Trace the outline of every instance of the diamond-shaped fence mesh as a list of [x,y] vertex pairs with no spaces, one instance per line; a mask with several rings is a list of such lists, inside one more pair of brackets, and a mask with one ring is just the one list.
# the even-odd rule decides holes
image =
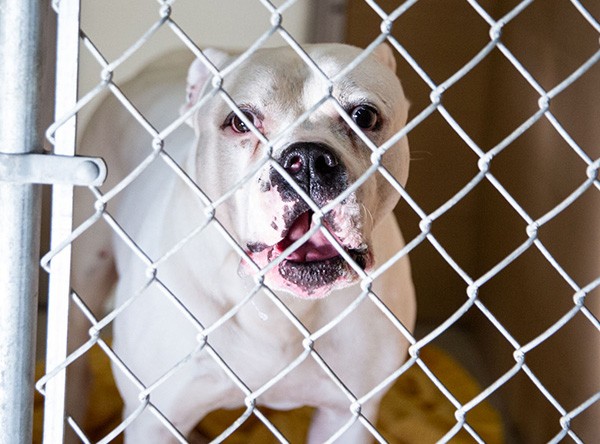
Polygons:
[[[217,442],[233,439],[253,420],[262,424],[263,437],[279,442],[291,441],[290,421],[262,407],[292,374],[308,369],[335,389],[332,396],[345,407],[344,423],[321,441],[332,442],[356,427],[378,442],[405,442],[409,435],[417,442],[492,442],[528,440],[591,442],[600,437],[593,427],[600,403],[599,356],[597,221],[592,218],[599,188],[598,138],[581,136],[598,116],[599,25],[592,2],[566,1],[553,8],[535,1],[494,2],[474,1],[340,2],[349,27],[348,38],[363,46],[338,73],[316,62],[304,42],[286,28],[290,12],[309,3],[301,0],[281,2],[257,1],[253,4],[262,20],[251,33],[253,40],[226,64],[200,40],[191,37],[190,17],[177,15],[182,3],[173,1],[146,2],[142,7],[156,11],[154,22],[138,24],[139,38],[121,43],[123,48],[101,47],[93,33],[111,33],[111,22],[87,29],[78,22],[78,1],[55,1],[59,19],[58,76],[58,94],[71,91],[79,57],[94,66],[97,85],[81,84],[78,98],[58,97],[56,121],[46,133],[58,152],[75,144],[75,115],[93,128],[95,119],[113,118],[115,127],[80,131],[78,146],[87,146],[85,155],[107,156],[132,127],[142,138],[131,150],[136,164],[122,166],[110,161],[107,185],[77,191],[75,225],[56,218],[52,249],[41,261],[51,278],[47,367],[37,386],[45,396],[44,442],[51,442],[64,432],[82,442],[119,440],[135,422],[150,424],[158,442],[196,442],[188,424],[213,409],[199,401],[188,406],[166,406],[164,393],[193,366],[209,380],[228,387],[217,407],[243,407],[209,436]],[[336,197],[321,203],[293,179],[293,168],[280,163],[274,151],[325,106],[330,107],[366,151],[361,172]],[[265,168],[276,172],[303,201],[313,222],[309,229],[283,249],[283,254],[259,265],[227,216],[241,191]],[[258,50],[275,42],[323,87],[310,104],[290,104],[303,107],[279,134],[265,131],[228,83]],[[311,324],[301,306],[313,302],[291,299],[270,288],[268,274],[314,236],[323,237],[359,278],[354,291],[332,316]],[[402,200],[397,211],[407,245],[369,271],[329,228],[327,214],[354,196],[375,175]],[[335,87],[362,66],[382,42],[392,47],[405,93],[412,103],[407,123],[386,140],[376,140],[350,115]],[[237,177],[198,183],[198,171],[183,161],[177,142],[190,138],[186,122],[199,112],[210,116],[214,102],[229,110],[230,117],[262,147],[250,167]],[[107,309],[75,285],[69,290],[70,250],[86,250],[89,240],[108,232],[128,263],[118,265],[138,276]],[[207,93],[180,114],[176,106],[157,110],[144,97],[155,92],[148,80],[142,89],[123,79],[141,52],[152,53],[162,40],[176,41],[180,51],[151,61],[149,71],[185,80],[188,62],[197,58],[209,75]],[[203,316],[203,308],[182,295],[193,282],[189,251],[208,238],[218,238],[226,251],[216,251],[209,261],[242,261],[252,270],[234,301],[222,301]],[[436,435],[427,420],[398,426],[413,430],[412,435],[393,432],[397,426],[378,422],[372,406],[392,385],[415,384],[414,374],[424,377],[449,414],[437,411]],[[74,388],[78,366],[95,353],[110,361],[120,389],[130,401],[122,416],[99,433],[81,413],[97,400]],[[414,333],[411,318],[379,296],[376,283],[411,254],[420,321]],[[271,333],[288,336],[288,349],[283,356],[262,337],[237,338],[252,367],[261,355],[272,367],[255,371],[228,350],[225,333],[250,317],[258,324],[273,317],[284,330]],[[445,368],[426,358],[433,348],[460,339],[456,332],[463,328],[482,354],[478,361],[459,345],[450,346],[478,378],[480,387],[466,395]],[[369,342],[383,356],[387,347],[408,349],[405,362],[375,380],[365,374],[359,390],[349,384],[353,367],[370,372],[364,357],[344,358]],[[172,231],[159,246],[123,215],[157,211],[188,219],[182,228],[162,227]],[[385,325],[386,338],[372,338],[369,331],[355,331],[353,343],[337,344],[339,355],[321,352],[319,342],[350,324],[363,310],[373,316],[372,325]],[[544,53],[544,45],[518,32],[537,22],[543,39],[547,30],[584,48],[576,57],[562,49],[558,58]],[[411,142],[411,177],[407,186],[387,163],[390,150],[406,136]],[[186,198],[165,206],[153,199],[165,184],[152,179],[154,173],[179,186]],[[112,341],[113,334],[138,338],[137,357],[121,355]],[[504,432],[492,434],[480,417],[491,406],[501,412]],[[162,336],[180,335],[177,344],[162,344],[163,355],[143,357],[148,344],[160,342]],[[70,190],[55,188],[55,214],[69,214]],[[224,17],[218,2],[197,4],[197,15]],[[133,211],[119,212],[120,200],[143,187],[145,200],[126,201]],[[114,273],[113,268],[96,268],[85,260],[72,266],[90,267],[85,274]],[[427,176],[427,162],[435,163],[440,149],[441,163],[438,177]],[[219,282],[239,279],[217,273],[208,287],[218,292]],[[379,418],[403,404],[383,401]],[[69,322],[81,326],[85,338],[66,330]],[[103,117],[89,112],[104,100]],[[221,181],[228,186],[208,189],[201,184]],[[169,275],[174,263],[180,270],[178,283]],[[437,146],[420,146],[425,132]],[[545,173],[560,176],[563,182],[546,182]],[[561,236],[577,253],[556,245]],[[453,43],[469,48],[453,57]],[[363,21],[375,26],[351,33]],[[473,122],[488,114],[483,130]],[[491,81],[485,86],[480,82],[482,69]],[[144,220],[153,231],[162,221]],[[201,393],[191,378],[189,393]],[[98,283],[91,293],[111,290]],[[127,9],[133,27],[137,11]],[[429,37],[437,53],[427,54]],[[444,64],[436,56],[448,50]],[[452,38],[442,34],[455,25]],[[184,103],[185,91],[173,100]],[[242,19],[234,26],[252,27]],[[138,315],[152,326],[135,322]],[[200,174],[212,174],[208,164]],[[471,102],[456,100],[465,94]]]

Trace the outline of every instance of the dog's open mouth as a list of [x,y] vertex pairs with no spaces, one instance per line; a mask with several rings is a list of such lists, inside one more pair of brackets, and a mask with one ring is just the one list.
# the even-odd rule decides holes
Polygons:
[[[332,289],[345,286],[357,280],[357,275],[353,268],[344,258],[322,231],[318,229],[311,237],[290,254],[276,267],[267,274],[267,283],[276,287],[286,289],[299,297],[318,298],[326,296]],[[263,267],[279,256],[291,245],[302,237],[313,228],[312,211],[306,211],[298,216],[284,233],[284,237],[277,243],[271,246],[260,244],[249,245],[249,254],[258,265]],[[365,269],[370,261],[369,250],[366,245],[356,248],[346,248],[341,238],[335,233],[326,217],[323,224],[339,243],[347,254],[360,268]]]
[[[326,237],[320,229],[319,229],[303,244],[289,255],[286,260],[298,263],[308,263],[324,261],[339,256],[339,252],[334,246]],[[308,211],[303,213],[295,220],[287,231],[286,235],[276,246],[278,250],[283,251],[307,233],[311,229],[312,223],[312,212]]]

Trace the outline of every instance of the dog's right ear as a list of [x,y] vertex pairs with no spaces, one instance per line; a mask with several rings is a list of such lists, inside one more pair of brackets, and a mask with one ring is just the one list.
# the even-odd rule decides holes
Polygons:
[[379,61],[383,63],[387,66],[395,73],[396,71],[396,60],[393,52],[391,47],[386,43],[382,43],[377,46],[373,52],[373,54]]
[[[180,113],[183,114],[189,110],[198,100],[201,96],[207,83],[213,78],[213,73],[208,65],[198,57],[193,61],[188,70],[186,92],[186,103],[180,109]],[[230,56],[229,54],[223,51],[212,48],[208,48],[202,51],[214,66],[219,69],[223,68]]]

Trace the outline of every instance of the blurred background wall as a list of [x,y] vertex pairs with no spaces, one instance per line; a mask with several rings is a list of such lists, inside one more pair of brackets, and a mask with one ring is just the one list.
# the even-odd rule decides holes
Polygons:
[[[196,43],[202,47],[215,47],[234,50],[245,49],[263,34],[271,28],[269,11],[257,1],[215,0],[184,0],[175,2],[172,11],[172,17]],[[156,0],[105,0],[101,1],[83,1],[81,14],[82,28],[92,39],[108,60],[112,61],[145,33],[153,23],[159,20],[159,6]],[[162,29],[127,62],[116,73],[123,78],[129,77],[159,54],[166,54],[170,51],[185,48],[180,41],[168,28]],[[311,2],[299,1],[285,12],[285,28],[301,42],[306,42],[310,31],[309,17]],[[100,80],[97,73],[98,64],[89,57],[83,57],[81,71],[81,91],[87,91]],[[278,46],[283,44],[283,40],[275,35],[266,46]],[[275,0],[274,4],[279,5],[285,2]],[[110,29],[106,29],[106,23],[111,23]]]

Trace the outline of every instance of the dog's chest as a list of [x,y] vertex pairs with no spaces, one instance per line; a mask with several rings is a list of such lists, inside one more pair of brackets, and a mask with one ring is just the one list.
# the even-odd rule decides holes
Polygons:
[[[303,337],[296,328],[277,319],[261,319],[257,318],[253,331],[247,331],[248,324],[241,325],[234,322],[211,335],[208,339],[214,349],[239,379],[239,382],[230,381],[224,395],[230,397],[230,402],[221,398],[227,408],[239,407],[244,404],[243,397],[238,384],[241,383],[258,396],[256,402],[271,408],[287,410],[305,405],[317,406],[331,399],[332,393],[336,388],[324,369],[319,366],[311,354],[303,345]],[[200,369],[207,363],[204,359],[198,364],[199,378],[206,374]],[[247,310],[257,310],[251,303]]]

